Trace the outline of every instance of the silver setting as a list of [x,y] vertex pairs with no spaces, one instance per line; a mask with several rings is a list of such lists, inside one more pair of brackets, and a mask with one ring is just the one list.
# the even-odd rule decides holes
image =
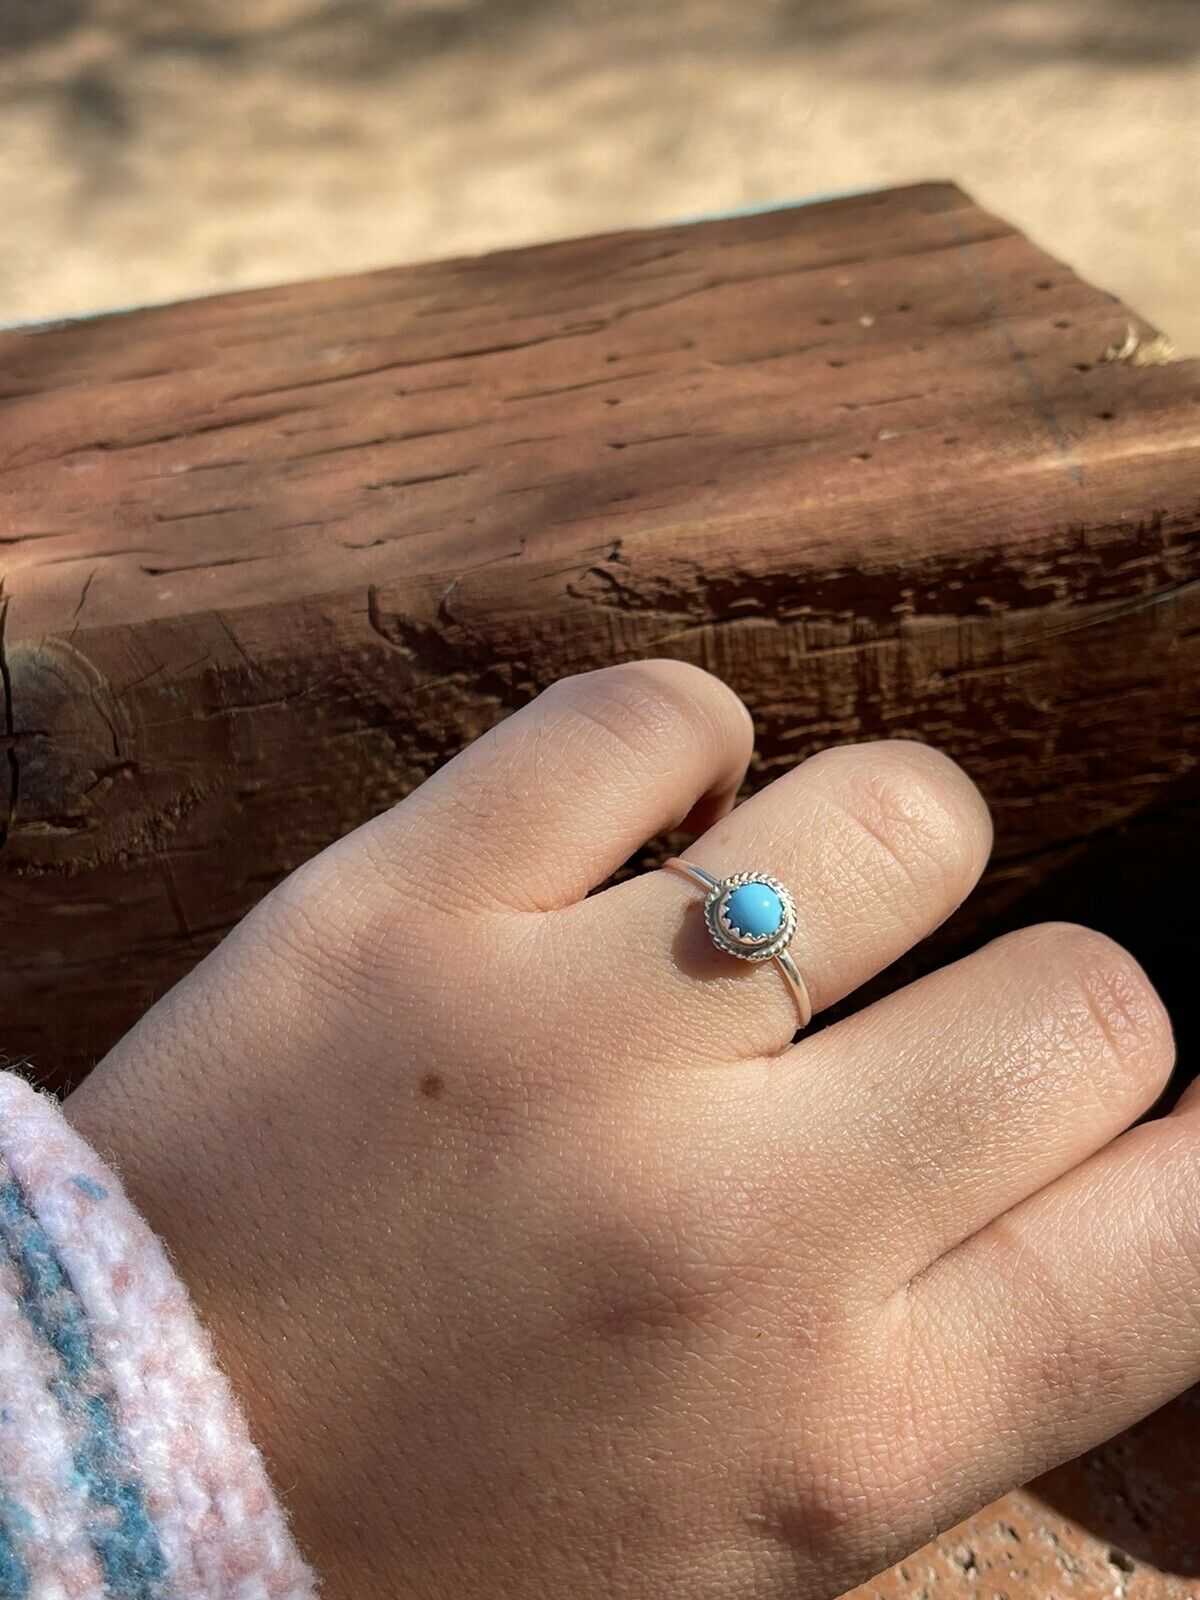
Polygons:
[[[707,895],[704,904],[704,915],[709,934],[718,948],[740,959],[755,962],[768,960],[786,950],[794,935],[797,923],[796,906],[787,888],[777,879],[764,873],[740,873],[718,880]],[[749,935],[735,929],[728,917],[728,900],[736,889],[750,884],[761,884],[769,888],[779,897],[784,913],[780,927],[771,935]]]
[[[741,959],[757,963],[772,959],[794,1003],[799,1030],[805,1030],[811,1022],[813,1009],[806,983],[788,948],[796,929],[797,920],[795,904],[789,892],[776,878],[764,873],[744,873],[718,879],[697,864],[683,857],[673,857],[663,863],[663,869],[684,877],[700,888],[705,896],[703,910],[710,937],[720,950]],[[726,914],[728,898],[735,889],[749,883],[764,883],[779,895],[784,911],[783,923],[775,933],[766,936],[743,935],[734,929]]]

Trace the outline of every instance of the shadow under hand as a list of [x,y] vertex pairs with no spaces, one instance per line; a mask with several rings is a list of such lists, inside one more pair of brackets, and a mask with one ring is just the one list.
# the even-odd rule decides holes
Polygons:
[[1067,1517],[1110,1545],[1108,1559],[1118,1572],[1131,1570],[1128,1558],[1148,1564],[1160,1572],[1187,1579],[1200,1578],[1200,1389],[1193,1390],[1118,1438],[1042,1478],[1030,1491],[1056,1512]]
[[1196,974],[1200,967],[1200,904],[1194,890],[1200,868],[1200,773],[1168,785],[1155,804],[1126,824],[1097,834],[1072,860],[1023,897],[986,930],[989,936],[1042,921],[1067,919],[1104,932],[1126,947],[1141,963],[1163,999],[1174,1024],[1177,1047],[1177,1068],[1169,1091],[1153,1114],[1165,1111],[1200,1070],[1200,1008],[1197,1004]]

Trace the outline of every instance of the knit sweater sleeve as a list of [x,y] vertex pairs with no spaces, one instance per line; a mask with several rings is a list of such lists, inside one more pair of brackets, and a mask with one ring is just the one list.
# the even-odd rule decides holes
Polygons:
[[116,1177],[72,1130],[54,1102],[11,1073],[0,1073],[0,1600],[313,1600],[317,1586],[300,1557],[226,1379],[158,1240],[125,1197]]

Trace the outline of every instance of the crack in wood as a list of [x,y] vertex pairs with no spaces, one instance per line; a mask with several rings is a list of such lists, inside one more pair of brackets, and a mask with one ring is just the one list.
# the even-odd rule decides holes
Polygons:
[[943,220],[966,271],[1002,337],[1019,372],[1026,389],[1049,435],[1068,474],[1076,484],[1082,485],[1085,477],[1083,465],[1078,459],[1043,386],[1020,342],[972,243],[968,238],[957,215],[949,211],[943,214]]

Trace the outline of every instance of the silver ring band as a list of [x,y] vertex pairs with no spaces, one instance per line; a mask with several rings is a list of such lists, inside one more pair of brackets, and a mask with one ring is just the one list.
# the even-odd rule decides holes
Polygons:
[[814,1014],[807,986],[788,949],[796,927],[796,909],[790,893],[777,879],[761,873],[742,873],[719,879],[683,857],[672,857],[662,865],[691,881],[705,892],[704,915],[709,934],[717,948],[740,959],[752,961],[772,960],[781,974],[795,1005],[800,1029],[808,1028]]

